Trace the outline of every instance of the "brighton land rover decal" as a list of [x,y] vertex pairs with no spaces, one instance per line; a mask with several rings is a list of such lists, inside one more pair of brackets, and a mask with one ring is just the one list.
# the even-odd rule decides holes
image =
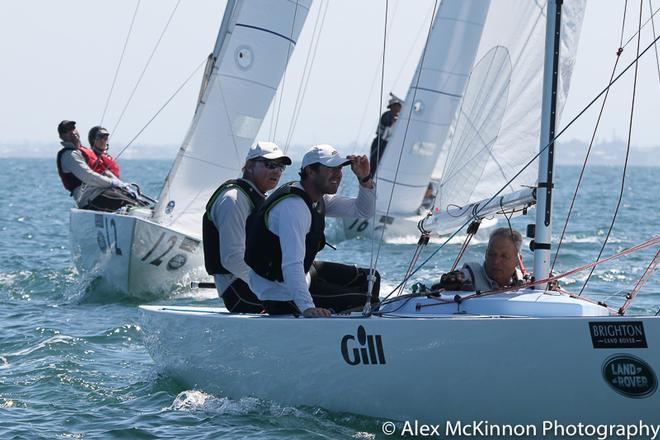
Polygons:
[[341,353],[344,360],[348,365],[355,366],[360,364],[367,365],[382,365],[386,364],[383,346],[382,335],[368,335],[364,327],[360,325],[357,330],[357,336],[351,335],[346,335],[342,338],[340,346]]
[[600,322],[589,322],[590,335],[592,340],[593,348],[597,349],[620,348],[647,348],[647,342],[642,321],[611,322],[605,321]]
[[654,393],[657,387],[657,379],[655,373],[647,363],[640,359],[634,356],[621,354],[613,356],[607,359],[603,365],[602,369],[602,373],[605,380],[614,390],[623,395],[629,397],[640,398],[649,396]]

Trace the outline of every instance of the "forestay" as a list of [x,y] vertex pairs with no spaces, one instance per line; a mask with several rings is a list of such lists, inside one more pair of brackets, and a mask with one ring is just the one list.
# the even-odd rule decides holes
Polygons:
[[154,213],[154,220],[193,235],[201,236],[201,214],[213,190],[225,180],[239,176],[248,148],[255,138],[279,84],[308,13],[312,0],[234,0],[230,0],[226,8],[214,51],[207,66],[197,107],[193,120],[164,186]]
[[409,215],[418,209],[429,182],[429,178],[460,102],[479,44],[490,1],[444,0],[439,7],[423,52],[391,138],[380,162],[378,172],[379,196],[377,202],[377,211],[382,214],[387,212],[391,194],[393,190],[389,212],[392,216]]
[[[532,159],[538,152],[541,123],[541,109],[546,16],[545,2],[523,2],[512,0],[492,0],[474,65],[447,144],[446,159],[437,163],[432,177],[441,181],[435,203],[440,215],[454,217],[459,214],[467,220],[473,213],[459,208],[478,201],[487,201]],[[585,0],[563,3],[557,113],[558,122],[568,92],[585,6]],[[536,163],[523,171],[500,195],[507,197],[524,189],[536,185],[538,169]],[[433,219],[428,226],[441,233],[456,225]],[[531,190],[527,192],[530,196],[527,200],[520,199],[522,207],[531,200]]]

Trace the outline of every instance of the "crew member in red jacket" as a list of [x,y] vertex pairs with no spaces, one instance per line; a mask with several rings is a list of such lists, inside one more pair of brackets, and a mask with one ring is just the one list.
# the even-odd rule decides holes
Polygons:
[[[57,156],[57,168],[64,187],[69,190],[79,208],[106,211],[115,211],[123,206],[140,204],[136,194],[129,185],[121,181],[118,177],[119,172],[116,163],[108,156],[103,154],[99,156],[91,149],[81,145],[80,138],[75,121],[64,120],[58,126],[58,132],[62,147]],[[107,137],[104,144],[107,150]]]

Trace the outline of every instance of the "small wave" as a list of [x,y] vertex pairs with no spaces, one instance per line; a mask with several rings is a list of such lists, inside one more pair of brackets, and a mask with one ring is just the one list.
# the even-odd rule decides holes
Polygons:
[[259,399],[255,398],[247,397],[236,400],[224,397],[219,398],[201,391],[195,390],[186,390],[178,394],[170,406],[163,409],[166,411],[198,411],[211,412],[215,414],[234,415],[245,415],[259,407],[262,403]]
[[74,343],[77,338],[59,334],[53,336],[37,343],[36,345],[22,349],[12,353],[6,353],[6,356],[11,357],[25,356],[45,348],[50,348],[56,344],[61,344],[70,345]]

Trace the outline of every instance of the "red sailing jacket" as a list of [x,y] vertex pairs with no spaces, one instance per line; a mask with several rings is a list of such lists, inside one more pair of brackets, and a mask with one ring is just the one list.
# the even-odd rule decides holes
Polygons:
[[[111,171],[119,179],[119,171],[118,166],[114,160],[108,154],[103,154],[99,157],[93,150],[86,147],[80,146],[79,150],[83,156],[88,166],[94,171],[102,175],[107,170]],[[58,152],[57,159],[57,163],[58,173],[66,190],[72,191],[83,183],[72,173],[64,172],[61,165],[61,157],[64,151],[72,149],[64,147]]]

